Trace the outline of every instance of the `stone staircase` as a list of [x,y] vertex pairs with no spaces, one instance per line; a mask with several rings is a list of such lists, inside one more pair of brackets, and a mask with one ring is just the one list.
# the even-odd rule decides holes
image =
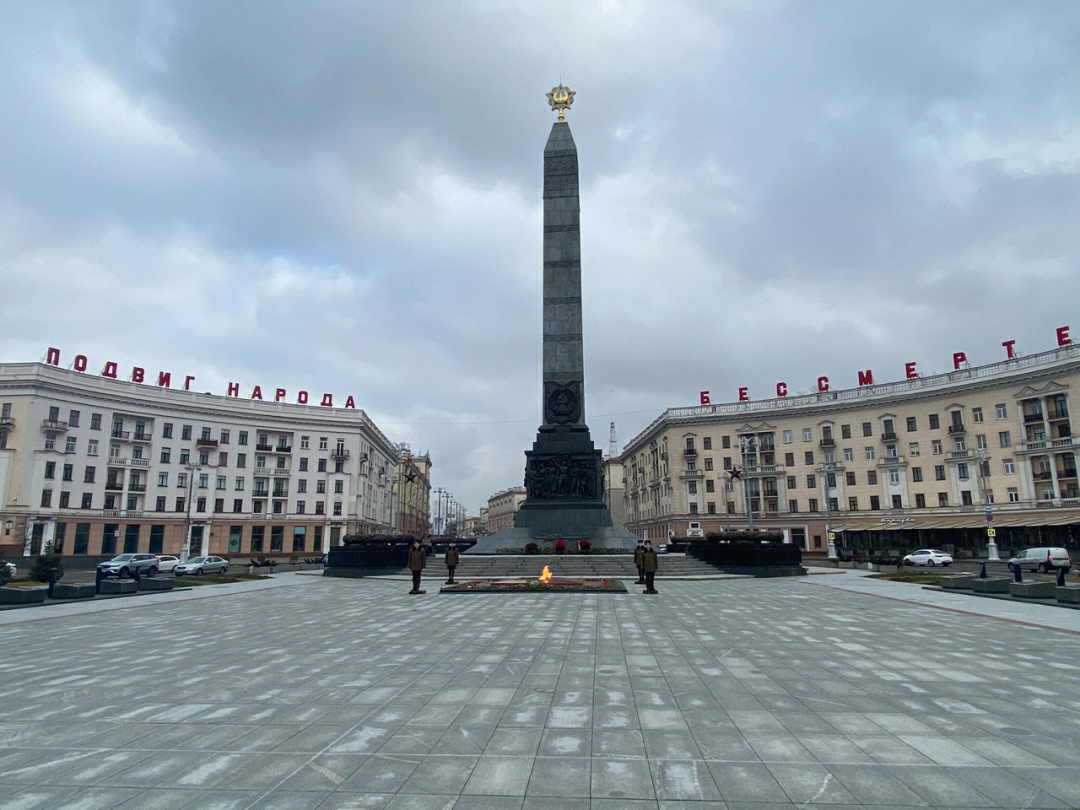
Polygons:
[[[562,555],[475,555],[463,554],[455,575],[457,580],[481,578],[524,577],[538,575],[547,564],[555,576],[626,578],[636,579],[637,573],[632,554]],[[660,554],[657,579],[669,579],[725,576],[718,569],[693,557],[680,554]],[[447,573],[443,555],[429,557],[424,573],[425,577],[446,579]],[[401,573],[408,573],[406,568]]]

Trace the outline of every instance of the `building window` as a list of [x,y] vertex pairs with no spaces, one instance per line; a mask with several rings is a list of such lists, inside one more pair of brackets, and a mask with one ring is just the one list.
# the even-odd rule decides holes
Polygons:
[[789,512],[794,513],[798,513],[798,503],[797,499],[789,499]]
[[173,423],[165,422],[162,426],[162,438],[167,439],[173,439]]
[[208,451],[201,451],[199,454],[199,460],[198,462],[200,466],[204,466],[208,465]]
[[783,439],[783,443],[788,444],[792,443],[792,430],[784,430],[782,435]]
[[72,409],[69,413],[68,425],[73,428],[79,426],[80,411]]
[[328,438],[324,436],[319,438],[319,449],[324,451],[328,449]]
[[705,483],[706,485],[706,493],[710,493],[714,492],[714,486],[715,482],[711,479],[707,479]]
[[307,493],[307,479],[297,479],[297,493]]
[[160,487],[168,487],[168,472],[160,472],[158,475],[158,481],[157,485]]
[[182,449],[179,454],[179,464],[188,464],[190,460],[190,452],[186,449]]
[[164,512],[166,509],[166,496],[157,496],[156,500],[155,511],[160,512]]
[[184,512],[186,503],[185,498],[181,496],[176,498],[175,503],[175,512]]
[[179,472],[177,475],[177,486],[183,488],[187,486],[188,476],[187,472]]
[[325,514],[325,503],[322,501],[317,501],[315,504],[315,514],[320,515]]
[[230,431],[227,429],[222,429],[220,433],[220,444],[228,444],[230,441]]
[[870,498],[870,510],[875,511],[880,510],[880,501],[879,496],[873,494]]
[[65,509],[69,507],[69,503],[70,493],[67,491],[60,491],[59,499],[58,508]]
[[1009,503],[1017,503],[1020,499],[1018,489],[1015,487],[1009,487],[1007,490],[1008,498]]
[[244,491],[245,484],[245,480],[243,476],[236,476],[234,483],[234,489],[237,491]]
[[730,449],[730,436],[725,435],[721,437],[722,439],[722,448],[726,449]]
[[246,466],[246,453],[238,453],[236,461],[238,469],[244,469]]
[[217,513],[224,513],[224,499],[218,498],[215,499],[214,512]]
[[850,424],[846,424],[841,426],[841,435],[843,439],[851,439],[851,428]]
[[[705,471],[713,471],[713,460],[710,456],[704,459],[704,467]],[[342,472],[339,469],[338,472]]]
[[102,414],[98,413],[91,413],[91,430],[100,430],[102,421]]
[[92,493],[83,493],[81,500],[81,509],[92,509]]
[[327,460],[324,458],[320,458],[318,461],[317,471],[325,473],[327,470]]
[[899,472],[896,470],[889,470],[889,483],[894,486],[898,485],[900,482]]
[[293,532],[292,551],[304,551],[306,546],[305,543],[305,527],[301,526],[295,526]]
[[999,443],[1000,447],[1007,447],[1011,446],[1011,438],[1010,431],[1000,431],[999,434]]
[[961,501],[962,505],[972,505],[972,496],[970,490],[961,490]]
[[996,418],[1000,420],[1007,418],[1007,408],[1004,403],[1000,403],[995,406]]
[[849,511],[858,511],[858,498],[852,495],[849,499]]
[[[246,446],[248,443],[248,431],[238,431],[238,444]],[[261,549],[261,542],[260,547]]]
[[875,456],[874,455],[874,446],[868,446],[864,448],[865,456],[866,460],[873,460]]
[[300,449],[309,449],[309,436],[301,436],[300,443]]
[[[53,435],[47,435],[44,439],[44,450],[55,450],[55,441]],[[3,432],[1,435],[5,436],[5,447],[6,445],[6,437],[7,433]]]
[[926,508],[925,495],[921,493],[917,493],[915,496],[916,508]]
[[869,470],[867,473],[867,483],[870,485],[875,485],[878,483],[877,474],[876,470]]
[[940,428],[939,414],[930,414],[928,418],[929,428],[935,430]]
[[716,506],[715,502],[709,501],[707,504],[707,514],[715,514],[716,511],[715,506]]
[[697,495],[697,481],[688,481],[688,493],[692,495]]
[[838,498],[834,497],[830,497],[828,500],[828,510],[839,512],[839,505]]
[[816,486],[816,480],[814,474],[807,474],[807,488],[813,490]]
[[945,480],[945,469],[944,465],[937,465],[934,467],[935,473],[935,480],[941,481]]
[[74,465],[69,463],[63,465],[62,472],[62,481],[70,482],[73,481],[73,471]]
[[703,450],[712,450],[711,437],[707,436],[703,438]]
[[818,500],[815,498],[810,498],[808,504],[808,511],[814,513],[818,512]]
[[948,507],[948,493],[938,493],[938,505],[941,507]]
[[942,454],[942,444],[941,440],[935,439],[932,442],[932,455],[938,455]]
[[923,478],[921,467],[912,467],[912,478],[913,482],[922,482]]
[[226,487],[226,480],[227,480],[225,475],[216,475],[216,484],[215,489],[220,490],[224,490]]
[[920,455],[919,442],[910,442],[908,450],[910,456],[916,457]]
[[284,526],[271,526],[270,549],[271,552],[277,551],[279,552],[283,550],[283,544]]
[[228,466],[228,452],[226,451],[219,452],[218,465],[219,467],[223,467]]
[[316,483],[316,493],[326,493],[326,485],[325,487],[326,482],[323,480],[317,480]]
[[265,526],[255,525],[257,526],[252,526],[251,535],[251,552],[263,552]]
[[792,475],[793,476],[787,476],[786,483],[788,489],[795,489],[797,486],[797,481],[796,477]]
[[92,466],[87,466],[84,470],[84,483],[94,483],[96,469]]
[[198,512],[206,512],[207,499],[203,495],[197,499],[196,510]]
[[1003,472],[1006,474],[1014,474],[1015,470],[1014,461],[1012,458],[1003,459]]
[[49,461],[45,463],[44,472],[44,478],[49,480],[54,479],[55,475],[55,462]]
[[979,423],[983,422],[983,412],[981,407],[973,407],[971,413],[973,423]]
[[181,440],[190,440],[192,436],[192,425],[186,424],[182,426],[181,436]]
[[[689,510],[690,514],[698,514],[698,503],[689,503]],[[336,502],[334,515],[340,515],[340,504]]]
[[70,453],[76,452],[76,437],[72,436],[67,436],[65,446],[65,452]]
[[299,460],[299,471],[304,472],[308,471],[308,457],[301,457]]
[[845,481],[846,485],[853,486],[856,484],[856,477],[855,472],[849,471],[845,473]]
[[804,451],[804,464],[812,466],[814,463],[814,456],[813,451]]
[[812,440],[812,432],[811,428],[803,428],[803,441],[808,442]]
[[52,489],[43,489],[41,496],[41,507],[51,507],[52,497]]
[[297,501],[296,508],[296,514],[300,515],[305,514],[305,502],[301,500],[302,501]]
[[99,443],[97,439],[89,439],[87,445],[87,455],[92,456],[97,456],[98,454]]

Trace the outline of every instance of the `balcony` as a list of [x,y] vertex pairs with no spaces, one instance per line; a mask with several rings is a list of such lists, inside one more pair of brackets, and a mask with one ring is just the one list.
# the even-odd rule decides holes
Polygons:
[[47,419],[42,422],[41,429],[47,433],[62,433],[68,431],[68,422]]
[[147,468],[150,466],[150,460],[145,458],[132,458],[129,462],[130,466],[134,467],[138,467]]
[[1048,421],[1060,421],[1069,419],[1068,411],[1064,409],[1060,409],[1048,414]]
[[819,442],[819,446],[823,448],[828,448],[835,447],[835,440],[831,437],[822,437]]
[[123,490],[123,481],[107,481],[105,485],[105,491],[110,492],[119,492]]
[[1032,479],[1037,482],[1046,481],[1052,481],[1052,474],[1050,470],[1040,470],[1033,472]]
[[337,447],[330,452],[330,458],[335,461],[344,461],[349,459],[350,455],[350,450],[342,447]]
[[131,437],[131,441],[135,442],[150,443],[152,440],[152,435],[149,433],[139,431],[135,431]]
[[975,450],[958,450],[956,451],[951,451],[945,454],[946,460],[950,462],[971,461],[977,460],[978,456]]
[[274,490],[272,494],[273,498],[286,498],[290,495],[287,490]]
[[838,462],[822,462],[815,468],[817,472],[822,473],[842,471],[844,469],[842,463]]
[[118,467],[127,465],[130,459],[118,456],[110,456],[107,462],[108,466],[114,466]]
[[785,467],[778,465],[751,465],[746,468],[745,474],[749,476],[767,476],[780,475],[785,472]]
[[219,445],[219,441],[211,438],[200,438],[196,440],[196,448],[217,448]]
[[252,491],[252,498],[268,498],[270,493],[269,490],[263,489],[257,489]]
[[893,431],[884,431],[882,434],[882,441],[888,443],[897,442],[897,434]]
[[696,457],[697,453],[697,450],[693,448],[683,448],[683,456],[692,456]]
[[955,423],[949,425],[948,430],[949,435],[960,435],[966,433],[966,427],[961,423]]
[[130,484],[128,488],[129,493],[146,493],[146,484]]
[[278,444],[274,449],[274,453],[284,454],[291,453],[292,449],[290,445],[284,445]]
[[685,470],[680,473],[680,478],[687,479],[699,479],[704,477],[704,470],[691,469],[693,470]]
[[13,417],[0,417],[0,431],[9,431],[14,429],[15,425],[15,421]]
[[1023,420],[1025,424],[1035,423],[1039,423],[1043,422],[1043,416],[1042,412],[1030,413],[1025,412],[1023,416]]
[[877,467],[891,467],[906,466],[908,462],[906,457],[901,455],[886,455],[878,461]]
[[1065,479],[1073,479],[1077,478],[1077,472],[1075,468],[1066,468],[1062,469],[1060,467],[1057,471],[1057,477],[1059,481]]
[[258,452],[264,452],[268,453],[273,452],[273,446],[269,444],[261,443],[257,443],[255,446],[255,450]]
[[129,431],[124,431],[115,429],[110,432],[110,438],[127,441],[130,440],[131,434]]

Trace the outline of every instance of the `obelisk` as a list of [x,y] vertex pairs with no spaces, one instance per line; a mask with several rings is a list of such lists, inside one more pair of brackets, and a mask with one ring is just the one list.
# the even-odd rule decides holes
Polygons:
[[542,422],[532,449],[526,452],[525,484],[527,497],[515,517],[515,526],[481,542],[471,550],[486,554],[499,549],[521,548],[528,541],[551,545],[560,537],[568,543],[586,538],[596,547],[631,549],[637,538],[621,527],[613,527],[609,510],[602,500],[602,454],[593,444],[585,419],[582,325],[578,160],[576,146],[564,115],[576,94],[560,84],[546,96],[557,116],[544,149],[543,333]]

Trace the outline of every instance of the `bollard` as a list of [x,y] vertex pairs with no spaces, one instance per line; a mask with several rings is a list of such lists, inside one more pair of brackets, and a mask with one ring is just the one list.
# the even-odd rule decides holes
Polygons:
[[49,578],[47,595],[49,599],[53,598],[57,578],[55,569],[51,569],[49,573]]
[[1014,565],[1013,567],[1014,581],[1018,583],[1022,582],[1022,570],[1020,565]]
[[101,569],[97,569],[96,573],[95,582],[95,596],[100,592],[100,585],[103,579],[103,575]]
[[1065,586],[1065,568],[1060,566],[1057,570],[1057,579],[1056,583],[1057,587],[1061,587]]
[[977,576],[981,579],[987,579],[986,564],[984,561],[981,566],[979,575]]
[[138,567],[133,568],[133,578],[137,586],[140,579],[140,572]]

